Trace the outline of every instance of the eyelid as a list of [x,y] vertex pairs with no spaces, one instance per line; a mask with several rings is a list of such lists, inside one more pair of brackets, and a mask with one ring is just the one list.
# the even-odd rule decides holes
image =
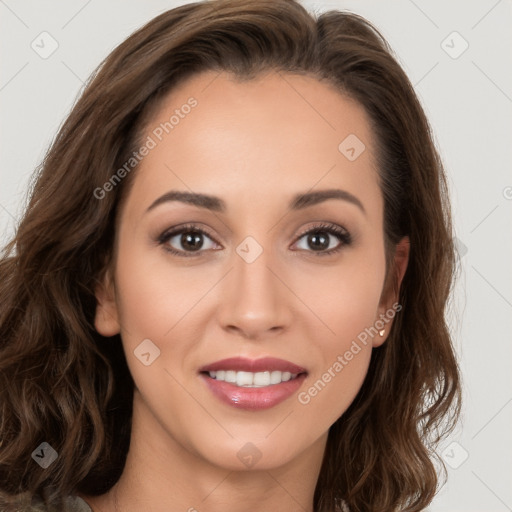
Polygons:
[[294,245],[306,235],[313,232],[317,232],[325,231],[339,239],[339,243],[336,247],[322,251],[305,251],[316,256],[327,256],[332,255],[340,251],[344,247],[351,245],[353,241],[351,233],[343,226],[326,221],[319,221],[308,227],[304,230],[297,237],[293,244]]
[[[327,256],[336,253],[344,247],[352,243],[352,237],[349,231],[342,226],[329,222],[321,221],[313,224],[304,229],[295,239],[292,245],[294,245],[306,235],[312,232],[323,230],[338,238],[339,244],[334,248],[322,251],[305,251],[317,256]],[[196,232],[205,235],[222,248],[223,246],[217,240],[207,227],[202,227],[201,223],[186,223],[181,225],[175,226],[166,230],[158,236],[157,241],[160,245],[164,245],[173,237],[188,231]],[[168,252],[180,256],[188,257],[199,256],[208,251],[220,249],[200,249],[197,251],[186,251],[174,249],[170,247],[164,247]]]
[[194,231],[199,232],[205,234],[209,237],[216,243],[219,245],[221,245],[207,227],[203,227],[200,223],[186,223],[184,224],[175,226],[167,229],[158,236],[157,241],[163,243],[171,237],[184,232],[190,231]]
[[216,250],[220,249],[201,249],[197,251],[185,251],[173,248],[166,243],[172,238],[183,233],[193,231],[205,235],[213,241],[217,246],[223,247],[210,232],[209,228],[203,227],[199,227],[199,223],[186,223],[186,224],[175,226],[166,230],[158,236],[157,240],[158,244],[164,246],[164,249],[172,254],[177,256],[188,257],[200,256],[207,251]]
[[309,226],[298,235],[296,241],[303,237],[305,235],[311,232],[318,231],[323,229],[327,231],[332,231],[337,233],[341,235],[345,235],[351,239],[351,236],[348,230],[342,226],[328,222],[324,221],[320,221],[315,223],[311,226]]

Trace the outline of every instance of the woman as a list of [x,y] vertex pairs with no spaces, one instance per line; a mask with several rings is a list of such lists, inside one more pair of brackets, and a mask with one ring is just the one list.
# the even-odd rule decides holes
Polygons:
[[427,121],[407,77],[376,30],[357,15],[331,11],[315,19],[295,1],[214,0],[168,10],[127,39],[102,63],[64,124],[41,167],[25,214],[0,263],[0,383],[2,410],[0,458],[1,499],[3,509],[113,511],[208,511],[245,510],[366,511],[422,511],[434,497],[438,481],[432,453],[440,439],[455,425],[460,405],[459,373],[444,315],[452,284],[454,261],[450,214],[444,174]]

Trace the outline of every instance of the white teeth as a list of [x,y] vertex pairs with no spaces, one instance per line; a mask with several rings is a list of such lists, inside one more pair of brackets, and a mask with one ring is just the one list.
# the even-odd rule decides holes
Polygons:
[[226,382],[235,383],[236,381],[236,372],[234,371],[226,371],[225,374],[225,380]]
[[281,382],[282,372],[278,371],[272,371],[270,375],[270,384],[277,384]]
[[254,372],[226,370],[227,371],[221,370],[217,371],[210,371],[209,376],[214,379],[232,383],[240,387],[263,387],[277,384],[288,381],[297,377],[298,374],[293,374],[289,372],[274,371]]
[[253,374],[249,372],[242,371],[238,371],[236,375],[236,385],[239,386],[249,386],[253,385]]
[[270,376],[270,372],[266,371],[267,372],[258,372],[254,374],[253,381],[253,385],[258,386],[267,386],[271,384]]

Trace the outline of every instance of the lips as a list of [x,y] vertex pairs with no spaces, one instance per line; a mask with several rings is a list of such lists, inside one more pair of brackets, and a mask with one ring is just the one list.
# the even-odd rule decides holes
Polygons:
[[267,357],[254,360],[247,359],[247,358],[236,357],[221,360],[200,368],[199,372],[206,372],[223,370],[242,371],[255,373],[257,372],[274,371],[289,372],[292,374],[296,374],[307,373],[305,369],[295,364],[285,360],[271,357]]
[[[200,369],[200,376],[214,396],[224,403],[239,409],[256,411],[273,407],[287,399],[299,389],[307,376],[307,372],[304,368],[285,360],[270,357],[253,360],[238,357],[221,360],[205,366]],[[230,374],[243,377],[244,382],[241,386],[238,378],[235,382],[228,382],[215,378],[219,374],[226,377]],[[245,379],[251,376],[262,376],[263,385],[245,385]],[[268,376],[281,376],[281,378],[271,382],[263,377]],[[286,376],[286,382],[282,376]]]

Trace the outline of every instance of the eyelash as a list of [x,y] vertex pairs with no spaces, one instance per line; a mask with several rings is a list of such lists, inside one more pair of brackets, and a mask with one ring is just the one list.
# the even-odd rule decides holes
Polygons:
[[[345,246],[352,244],[352,238],[349,232],[343,228],[334,224],[324,223],[318,223],[308,229],[298,236],[294,243],[298,242],[305,236],[311,233],[320,232],[325,232],[338,238],[340,244],[334,248],[324,251],[307,251],[321,257],[334,254],[340,251]],[[189,232],[199,233],[207,236],[219,245],[214,238],[208,231],[198,227],[193,224],[187,224],[177,229],[166,231],[159,236],[157,240],[160,245],[163,245],[165,250],[174,255],[182,257],[195,257],[205,251],[204,250],[194,251],[183,251],[174,249],[166,244],[172,238],[177,235]]]

